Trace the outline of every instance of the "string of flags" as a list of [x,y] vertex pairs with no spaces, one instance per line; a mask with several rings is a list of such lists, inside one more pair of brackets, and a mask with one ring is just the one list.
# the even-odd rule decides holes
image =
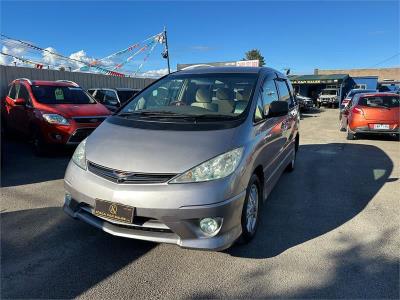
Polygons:
[[2,52],[0,52],[1,55],[7,56],[12,58],[16,61],[18,61],[27,64],[33,65],[36,67],[34,68],[42,69],[44,65],[43,64],[20,57],[19,57],[9,54]]
[[157,44],[155,42],[150,49],[149,51],[144,58],[143,62],[140,64],[138,68],[134,74],[135,77],[140,71],[144,64],[147,60],[151,54]]
[[[164,43],[164,32],[161,32],[140,42],[134,44],[124,49],[117,52],[111,54],[101,59],[96,60],[89,64],[89,68],[101,64],[114,58],[135,50],[137,50],[122,62],[115,65],[111,70],[114,71],[121,68],[130,62],[133,58],[149,49],[149,53],[145,56],[144,60],[136,71],[135,75],[139,72],[142,67],[144,63],[148,59],[149,55],[153,50],[158,43]],[[79,70],[84,71],[88,71],[85,65]]]
[[[74,71],[80,71],[89,72],[92,70],[96,72],[108,75],[121,77],[130,76],[123,73],[126,73],[137,75],[141,70],[155,48],[159,44],[166,44],[166,32],[165,30],[140,42],[134,43],[125,48],[100,59],[85,60],[85,61],[72,57],[68,57],[50,50],[52,48],[43,48],[28,42],[17,39],[14,39],[1,33],[1,39],[6,41],[8,47],[21,48],[26,52],[32,53],[36,53],[39,51],[42,56],[43,62],[39,62],[23,57],[12,54],[3,50],[0,54],[11,57],[16,61],[33,66],[37,68],[41,69],[45,66],[53,68],[63,67],[63,65],[58,63],[58,67],[54,65],[47,64],[48,61],[43,59],[46,54],[58,59],[60,61],[70,62],[69,65],[78,65],[78,69],[74,69]],[[135,72],[128,72],[128,70],[121,70],[140,54],[144,55],[143,60],[139,65]],[[166,46],[162,54],[163,58],[167,58],[168,56]]]

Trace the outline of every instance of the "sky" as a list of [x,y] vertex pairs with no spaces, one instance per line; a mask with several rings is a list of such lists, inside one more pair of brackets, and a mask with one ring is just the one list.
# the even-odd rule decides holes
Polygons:
[[[245,52],[254,48],[259,49],[265,58],[266,65],[281,70],[289,67],[294,74],[308,74],[313,72],[314,68],[331,69],[400,66],[400,48],[399,1],[258,1],[254,2],[228,1],[177,2],[163,1],[71,1],[67,2],[55,1],[1,1],[1,33],[29,42],[44,48],[48,47],[67,56],[73,55],[82,60],[104,57],[162,31],[165,25],[167,29],[169,49],[172,70],[176,68],[177,63],[188,63],[241,60]],[[160,43],[155,49],[144,65],[142,71],[157,74],[165,72],[166,60],[161,57],[162,46]],[[128,64],[133,69],[138,67],[142,61],[143,57]],[[5,49],[3,44],[3,49],[13,54],[12,49]]]

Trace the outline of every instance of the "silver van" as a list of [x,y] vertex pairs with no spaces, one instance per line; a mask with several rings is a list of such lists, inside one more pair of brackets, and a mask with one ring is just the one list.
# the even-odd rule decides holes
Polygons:
[[188,248],[216,250],[226,249],[238,240],[249,242],[255,236],[261,213],[261,206],[285,169],[293,170],[299,142],[299,112],[293,96],[292,86],[286,76],[271,68],[212,67],[182,71],[165,76],[143,90],[111,117],[107,118],[91,135],[78,146],[68,166],[65,176],[65,198],[64,211],[69,215],[116,236],[159,242],[171,243]]

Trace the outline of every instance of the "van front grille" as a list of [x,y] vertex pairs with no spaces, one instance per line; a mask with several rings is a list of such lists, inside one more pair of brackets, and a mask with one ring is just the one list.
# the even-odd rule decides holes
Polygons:
[[121,184],[143,184],[160,183],[164,183],[173,178],[177,174],[166,174],[144,173],[139,173],[127,171],[118,170],[109,168],[96,164],[92,162],[88,162],[88,170],[98,176],[113,182]]

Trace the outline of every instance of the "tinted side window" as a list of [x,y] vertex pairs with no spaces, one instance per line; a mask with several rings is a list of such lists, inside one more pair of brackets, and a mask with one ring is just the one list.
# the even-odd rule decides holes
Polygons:
[[27,104],[30,104],[31,103],[29,94],[25,86],[24,85],[20,85],[19,93],[18,94],[18,98],[23,98]]
[[262,95],[263,103],[264,107],[268,105],[269,106],[271,102],[276,101],[278,100],[278,96],[274,80],[270,79],[272,80],[266,80],[263,85],[262,90]]
[[8,95],[11,99],[15,99],[16,93],[15,84],[12,84],[10,87],[10,89]]
[[16,99],[18,97],[20,88],[20,85],[21,84],[17,83],[15,85],[15,98],[12,99]]
[[256,108],[254,116],[254,122],[257,123],[263,120],[264,119],[263,114],[263,106],[262,99],[263,98],[259,97]]
[[289,107],[291,107],[293,106],[293,102],[286,81],[282,80],[278,80],[276,81],[279,92],[279,100],[281,101],[285,101],[289,103]]
[[288,81],[285,81],[288,87],[290,95],[292,102],[293,105],[296,105],[297,103],[297,102],[294,91],[293,87],[290,81],[291,80],[286,80]]
[[95,97],[95,99],[99,101],[100,103],[104,103],[104,96],[105,96],[103,91],[101,90],[97,90]]
[[119,104],[116,92],[107,90],[105,91],[104,92],[105,96],[104,97],[104,104],[107,105],[115,106]]
[[258,122],[264,119],[264,111],[267,110],[272,101],[276,101],[278,100],[278,96],[274,80],[272,79],[268,79],[270,80],[265,80],[265,81],[262,87],[261,94],[261,95],[258,100],[255,112],[254,118],[254,122]]

